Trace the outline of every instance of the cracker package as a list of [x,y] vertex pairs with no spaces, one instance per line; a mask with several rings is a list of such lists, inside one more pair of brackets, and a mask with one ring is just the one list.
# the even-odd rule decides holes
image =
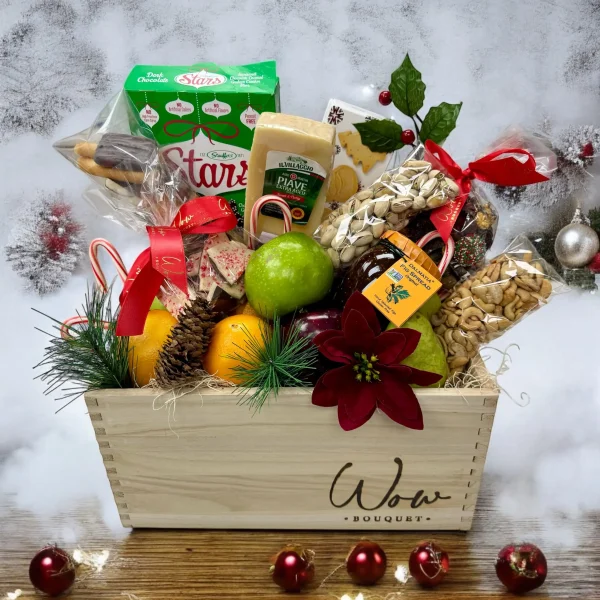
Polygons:
[[382,119],[382,116],[344,102],[331,98],[322,120],[336,127],[336,152],[327,195],[327,200],[329,204],[337,205],[346,201],[358,191],[368,187],[382,176],[391,154],[380,152],[373,152],[362,143],[360,135],[353,124],[373,119]]

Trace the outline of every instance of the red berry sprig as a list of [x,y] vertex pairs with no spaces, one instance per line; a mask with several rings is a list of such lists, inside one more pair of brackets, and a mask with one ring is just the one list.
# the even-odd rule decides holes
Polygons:
[[411,130],[407,129],[402,131],[401,138],[402,142],[406,145],[410,145],[414,144],[416,138],[415,133]]
[[380,92],[379,96],[379,100],[380,104],[384,106],[388,106],[392,101],[392,96],[390,91],[389,90],[385,90]]

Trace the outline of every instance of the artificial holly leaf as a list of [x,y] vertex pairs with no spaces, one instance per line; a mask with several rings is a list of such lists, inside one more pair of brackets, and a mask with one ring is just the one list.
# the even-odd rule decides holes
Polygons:
[[361,142],[373,152],[383,152],[388,153],[402,148],[404,144],[401,139],[402,127],[392,120],[386,119],[374,119],[361,123],[356,123],[355,126],[361,137]]
[[391,93],[393,103],[401,112],[410,117],[414,117],[422,107],[424,102],[426,87],[421,78],[421,74],[413,65],[407,52],[406,56],[400,67],[395,70],[392,74],[389,89]]
[[420,132],[420,139],[422,143],[427,140],[431,140],[436,143],[441,144],[448,136],[456,126],[456,122],[462,106],[462,101],[458,104],[450,104],[443,101],[439,106],[433,107],[429,110],[423,121]]

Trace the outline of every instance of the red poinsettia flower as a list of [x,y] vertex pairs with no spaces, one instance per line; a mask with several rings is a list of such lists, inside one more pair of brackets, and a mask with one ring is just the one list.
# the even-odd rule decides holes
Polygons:
[[341,427],[347,431],[355,429],[367,422],[378,408],[394,421],[412,429],[423,429],[422,411],[410,384],[425,386],[431,385],[440,380],[441,375],[399,364],[417,348],[421,333],[411,329],[398,328],[382,332],[374,307],[360,292],[355,292],[347,302],[342,315],[342,330],[327,330],[316,336],[313,341],[323,355],[335,362],[344,363],[341,367],[328,371],[318,380],[312,395],[312,404],[325,407],[338,406],[338,417]]

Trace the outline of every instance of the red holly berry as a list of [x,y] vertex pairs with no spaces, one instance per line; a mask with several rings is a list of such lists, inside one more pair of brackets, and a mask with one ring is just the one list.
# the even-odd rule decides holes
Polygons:
[[72,587],[75,580],[75,565],[69,554],[55,546],[50,546],[43,549],[35,555],[30,564],[29,574],[32,585],[38,590],[52,597],[57,596],[65,592]]
[[386,106],[392,103],[392,96],[390,91],[389,90],[385,90],[379,93],[379,100],[380,104]]
[[412,145],[415,141],[416,137],[414,132],[411,130],[407,129],[402,131],[401,138],[402,142],[407,145]]
[[597,253],[592,260],[588,267],[594,274],[600,274],[600,253]]
[[362,541],[355,545],[351,550],[346,560],[347,571],[354,583],[358,585],[373,585],[383,577],[385,573],[387,565],[387,558],[385,552],[377,543],[369,541]]
[[311,582],[314,577],[314,566],[313,561],[314,553],[309,550],[304,550],[298,547],[288,546],[280,551],[275,558],[270,570],[272,575],[273,581],[286,592],[298,592],[302,590],[304,586]]
[[580,155],[581,158],[589,158],[593,156],[594,154],[594,148],[592,143],[588,142],[582,147]]
[[434,542],[428,541],[424,541],[414,548],[409,558],[409,570],[411,575],[418,583],[424,587],[434,587],[440,584],[445,577],[449,570],[449,556],[441,547]]
[[497,575],[500,580],[510,592],[521,594],[536,589],[544,583],[547,575],[547,564],[545,556],[539,548],[533,544],[511,544],[500,550],[495,566]]

